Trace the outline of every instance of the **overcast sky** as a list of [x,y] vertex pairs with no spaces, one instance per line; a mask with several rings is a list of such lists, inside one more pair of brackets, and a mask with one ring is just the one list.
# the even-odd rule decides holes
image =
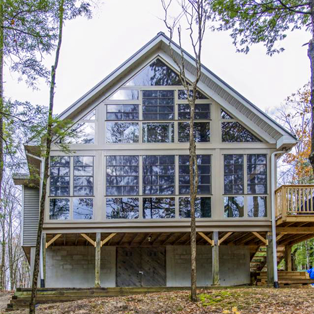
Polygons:
[[[95,11],[92,20],[81,18],[66,23],[59,67],[57,75],[57,84],[55,112],[60,113],[101,80],[161,31],[168,33],[160,18],[164,16],[160,0],[103,0],[103,4]],[[236,53],[229,34],[221,32],[212,32],[208,30],[205,36],[203,51],[202,63],[230,85],[264,111],[269,111],[282,103],[285,98],[309,81],[310,75],[307,47],[302,45],[309,41],[310,34],[299,31],[289,34],[286,40],[282,43],[286,50],[282,53],[273,57],[266,56],[266,49],[261,45],[253,46],[248,55]],[[43,81],[39,86],[40,91],[29,90],[23,83],[17,83],[17,76],[6,71],[5,97],[22,101],[28,100],[34,104],[48,105],[49,88]],[[184,39],[184,48],[191,52],[188,40]],[[47,65],[51,65],[52,59],[46,59]]]

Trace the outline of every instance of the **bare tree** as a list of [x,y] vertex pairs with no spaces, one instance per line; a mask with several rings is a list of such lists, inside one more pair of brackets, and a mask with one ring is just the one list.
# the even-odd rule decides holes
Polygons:
[[[181,12],[176,18],[169,19],[169,10],[173,0],[166,1],[161,0],[165,15],[163,20],[169,32],[170,37],[169,46],[172,58],[179,70],[179,77],[187,95],[187,98],[190,109],[189,132],[189,157],[190,195],[191,229],[190,239],[191,247],[191,299],[193,302],[197,301],[196,270],[196,232],[195,209],[195,202],[197,194],[198,184],[198,176],[197,159],[194,126],[194,121],[195,105],[197,94],[197,89],[201,76],[201,57],[203,40],[206,28],[207,12],[205,0],[182,0],[178,1],[180,6]],[[182,46],[182,29],[180,21],[183,17],[187,25],[187,30],[192,48],[194,53],[196,73],[193,81],[188,80],[185,65],[185,52]],[[179,42],[180,54],[176,55],[173,48],[173,41],[174,33],[177,33]]]

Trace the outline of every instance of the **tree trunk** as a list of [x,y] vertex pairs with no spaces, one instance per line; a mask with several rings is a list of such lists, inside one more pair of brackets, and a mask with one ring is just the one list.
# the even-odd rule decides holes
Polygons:
[[309,160],[312,166],[314,172],[314,0],[310,0],[309,3],[311,14],[311,24],[312,38],[309,43],[308,48],[308,56],[310,60],[311,78],[310,85],[311,93],[311,97],[310,101],[311,105],[311,115],[312,119],[311,124],[311,152],[309,158]]
[[56,71],[58,66],[59,60],[60,51],[62,42],[63,22],[64,6],[64,0],[61,0],[59,6],[58,10],[59,16],[59,31],[57,48],[55,56],[55,60],[54,64],[51,69],[50,95],[49,102],[49,108],[47,129],[47,133],[46,144],[44,154],[44,171],[41,184],[41,194],[39,214],[39,219],[36,246],[34,266],[32,284],[32,290],[30,303],[29,308],[29,314],[35,314],[35,303],[37,292],[38,279],[40,256],[40,252],[45,208],[46,193],[47,181],[49,177],[49,159],[50,155],[53,132],[53,117],[54,97],[55,91]]

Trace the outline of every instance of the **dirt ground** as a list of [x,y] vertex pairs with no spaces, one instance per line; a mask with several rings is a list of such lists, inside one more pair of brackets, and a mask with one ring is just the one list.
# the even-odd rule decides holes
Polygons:
[[[258,287],[211,290],[199,291],[198,296],[200,300],[196,303],[191,303],[188,291],[155,293],[151,294],[109,298],[103,298],[82,300],[74,302],[42,305],[38,307],[36,312],[39,314],[98,314],[102,313],[107,314],[166,314],[174,313],[183,314],[187,314],[191,313],[196,314],[206,313],[237,314],[314,314],[314,288],[309,287],[303,288],[284,288],[280,289],[258,288]],[[2,309],[4,302],[8,303],[9,297],[7,294],[0,297]],[[16,314],[26,314],[28,310],[19,310],[21,311],[9,312]]]

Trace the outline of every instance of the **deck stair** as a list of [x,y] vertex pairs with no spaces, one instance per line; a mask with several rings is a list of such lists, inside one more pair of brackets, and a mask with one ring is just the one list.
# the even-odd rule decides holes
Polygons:
[[[314,280],[309,278],[308,272],[304,271],[278,271],[278,279],[279,285],[301,285],[314,284]],[[260,286],[267,285],[267,273],[266,271],[262,271],[257,274],[257,285]]]
[[[267,256],[266,250],[266,246],[260,246],[254,255],[251,260],[250,267],[251,273],[254,273],[267,270],[267,264],[266,266],[267,259],[266,254]],[[277,249],[277,264],[279,265],[283,258],[284,260],[285,252],[285,247],[283,246],[278,246]]]

